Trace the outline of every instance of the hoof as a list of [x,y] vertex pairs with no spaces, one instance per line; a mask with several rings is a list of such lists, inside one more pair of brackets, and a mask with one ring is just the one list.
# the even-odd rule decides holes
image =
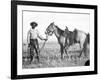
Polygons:
[[62,62],[64,59],[65,58],[61,58]]
[[67,59],[69,59],[69,56],[66,56]]
[[79,55],[78,58],[81,58],[81,55]]

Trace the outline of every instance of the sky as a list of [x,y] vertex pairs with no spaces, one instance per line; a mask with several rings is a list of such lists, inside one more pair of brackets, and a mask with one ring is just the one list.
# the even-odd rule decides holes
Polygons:
[[[30,23],[30,22],[34,21],[38,23],[38,27],[37,28],[40,34],[44,37],[45,37],[45,34],[44,33],[46,29],[49,25],[50,23],[54,22],[55,24],[56,25],[63,30],[67,27],[64,26],[67,26],[70,31],[73,31],[75,28],[83,31],[87,33],[88,33],[90,29],[89,30],[90,26],[90,16],[89,14],[75,13],[69,13],[65,12],[67,13],[53,12],[46,12],[40,11],[42,12],[38,11],[23,11],[23,40],[26,41],[27,39],[27,33],[30,28],[31,28]],[[57,41],[56,37],[55,36],[54,34],[53,36],[49,37],[49,41]]]

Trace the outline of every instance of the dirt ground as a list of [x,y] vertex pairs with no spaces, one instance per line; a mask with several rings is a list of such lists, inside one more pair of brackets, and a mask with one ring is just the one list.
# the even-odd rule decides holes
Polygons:
[[[45,46],[40,53],[39,60],[40,58],[40,60],[39,64],[34,56],[32,63],[30,65],[29,63],[26,58],[26,61],[24,58],[23,63],[22,65],[23,69],[30,68],[41,68],[56,67],[64,67],[79,66],[84,66],[85,62],[89,59],[85,57],[84,58],[84,53],[79,59],[78,55],[79,57],[80,51],[79,44],[76,44],[69,47],[68,51],[69,59],[66,54],[65,52],[64,54],[64,58],[62,61],[61,58],[60,47],[58,43],[53,43],[55,42],[49,43],[47,42]],[[24,57],[28,54],[27,51],[27,47],[25,43],[23,46],[23,52],[22,56]],[[42,45],[43,44],[40,44],[40,49]],[[88,52],[88,56],[89,58],[89,54]]]

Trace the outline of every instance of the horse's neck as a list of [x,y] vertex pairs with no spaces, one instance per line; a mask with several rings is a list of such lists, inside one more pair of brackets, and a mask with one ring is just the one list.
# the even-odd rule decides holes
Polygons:
[[57,26],[55,24],[54,29],[55,29],[54,33],[57,38],[61,37],[60,36],[59,31]]

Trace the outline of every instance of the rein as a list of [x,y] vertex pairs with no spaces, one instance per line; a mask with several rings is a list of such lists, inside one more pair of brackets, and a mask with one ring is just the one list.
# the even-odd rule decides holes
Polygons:
[[[41,52],[45,45],[47,41],[47,40],[45,40],[40,50],[39,49],[39,54]],[[48,40],[48,35],[46,35],[46,37]]]
[[[52,33],[47,35],[52,35],[56,29],[55,30],[53,26],[53,30],[54,31],[49,31]],[[52,25],[54,26],[56,25]]]
[[46,42],[45,40],[40,50],[39,49],[39,54],[41,52],[44,47],[46,43]]
[[[41,52],[45,45],[47,41],[48,40],[44,41],[44,42],[40,50],[39,49],[39,54]],[[46,34],[46,38],[48,39],[49,34]],[[56,29],[53,30],[51,36],[55,30]]]
[[[48,40],[44,41],[44,42],[40,50],[39,49],[39,54],[41,52],[45,45],[47,41]],[[46,38],[48,39],[49,34],[46,34]],[[56,29],[53,30],[51,36],[55,30]]]

